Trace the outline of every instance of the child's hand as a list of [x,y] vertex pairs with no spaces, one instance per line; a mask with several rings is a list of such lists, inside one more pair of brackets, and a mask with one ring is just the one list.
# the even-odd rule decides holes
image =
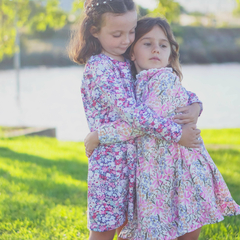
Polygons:
[[100,142],[99,143],[98,132],[96,131],[92,132],[90,132],[86,137],[84,140],[84,141],[86,156],[89,158],[92,154],[95,148],[98,147],[98,146]]
[[182,135],[180,141],[178,143],[183,146],[193,148],[200,148],[200,144],[203,142],[200,140],[198,140],[200,136],[201,131],[198,128],[197,130],[196,124],[186,124],[182,126]]
[[190,105],[185,107],[178,108],[176,111],[178,113],[183,113],[174,116],[173,121],[179,124],[185,124],[192,123],[196,124],[200,113],[201,108],[199,104],[198,103],[194,103]]

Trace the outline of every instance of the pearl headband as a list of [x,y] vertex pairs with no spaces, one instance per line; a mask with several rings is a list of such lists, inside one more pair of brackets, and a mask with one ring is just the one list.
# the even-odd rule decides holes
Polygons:
[[108,4],[106,3],[111,2],[114,0],[105,0],[101,3],[98,2],[94,4],[90,4],[87,8],[86,6],[86,2],[87,2],[86,0],[84,4],[85,8],[85,12],[89,12],[90,11],[95,7],[97,7],[103,4]]

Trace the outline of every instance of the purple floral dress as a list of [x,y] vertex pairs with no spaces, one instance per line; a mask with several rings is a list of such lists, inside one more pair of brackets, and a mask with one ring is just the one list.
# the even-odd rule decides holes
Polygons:
[[[127,215],[129,221],[133,220],[135,197],[135,177],[137,158],[137,154],[135,138],[147,133],[155,138],[173,142],[178,142],[182,134],[181,126],[175,123],[171,120],[160,117],[150,108],[144,103],[136,103],[134,92],[134,81],[132,80],[129,61],[119,62],[103,54],[99,54],[91,57],[85,67],[81,90],[84,107],[90,131],[98,130],[101,144],[93,153],[89,159],[88,182],[88,228],[93,231],[103,232],[115,229],[123,224]],[[189,92],[189,103],[199,102],[196,95]]]
[[[240,206],[233,200],[226,184],[219,171],[202,143],[201,149],[193,149],[184,147],[174,142],[158,139],[151,135],[145,134],[137,139],[137,148],[138,154],[136,179],[137,197],[137,208],[133,221],[129,221],[128,225],[122,230],[120,237],[138,240],[169,240],[193,231],[207,224],[215,223],[223,220],[223,216],[230,216],[240,214]],[[144,102],[148,106],[154,110],[157,114],[170,120],[175,114],[176,107],[182,107],[188,105],[188,94],[170,67],[162,69],[152,69],[140,72],[137,76],[136,89],[136,97],[138,103]]]

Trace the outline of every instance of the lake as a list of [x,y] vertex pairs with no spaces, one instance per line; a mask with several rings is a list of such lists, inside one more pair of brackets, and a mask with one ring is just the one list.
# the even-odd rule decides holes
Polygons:
[[[42,67],[22,69],[20,77],[20,103],[16,99],[16,83],[14,70],[10,70],[0,71],[0,125],[11,126],[21,125],[22,126],[55,127],[57,130],[57,139],[64,140],[79,141],[84,139],[89,130],[87,124],[82,104],[80,90],[83,67],[73,67],[51,68]],[[240,128],[240,64],[236,63],[230,64],[192,65],[183,65],[183,85],[186,89],[196,93],[202,101],[204,110],[198,122],[199,129],[208,128]]]

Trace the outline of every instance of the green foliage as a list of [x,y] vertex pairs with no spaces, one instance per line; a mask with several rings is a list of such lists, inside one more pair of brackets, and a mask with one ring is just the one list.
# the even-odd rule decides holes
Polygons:
[[179,3],[175,2],[175,0],[159,0],[159,2],[157,8],[153,10],[151,15],[155,16],[159,16],[163,17],[167,19],[169,23],[174,22],[178,22],[179,17],[182,9]]
[[149,12],[149,10],[140,6],[138,6],[138,13],[139,17],[142,17],[148,14]]
[[237,16],[238,18],[240,15],[240,0],[236,0],[237,6],[236,7],[233,11],[233,15]]
[[29,28],[32,32],[39,31],[44,31],[48,28],[56,29],[64,26],[66,22],[66,14],[64,14],[64,12],[60,10],[58,6],[59,4],[59,0],[49,0],[44,4],[40,2],[38,3],[31,4],[31,13],[34,9],[34,16],[32,13],[32,16],[29,20],[28,26]]
[[73,4],[72,5],[72,11],[75,12],[80,10],[84,8],[84,0],[74,0]]
[[[88,161],[84,153],[84,147],[83,143],[70,142],[64,142],[49,138],[29,137],[19,137],[21,138],[4,139],[0,139],[0,187],[1,191],[0,198],[0,240],[16,240],[31,239],[38,240],[49,239],[84,240],[88,239],[87,220],[86,209],[87,211],[87,181]],[[219,130],[202,130],[202,136],[205,142],[212,145],[207,145],[210,154],[214,160],[223,176],[236,202],[240,203],[239,181],[240,177],[240,167],[239,163],[240,149],[239,137],[240,129],[223,129]],[[240,216],[226,217],[224,221],[220,223],[204,226],[200,235],[200,240],[240,240]]]
[[59,8],[59,0],[0,0],[0,11],[1,15],[0,20],[0,62],[4,56],[12,56],[15,51],[19,51],[15,47],[16,28],[22,29],[24,28],[29,30],[33,32],[36,31],[44,31],[48,28],[60,28],[64,26],[66,22],[66,16],[64,12]]

